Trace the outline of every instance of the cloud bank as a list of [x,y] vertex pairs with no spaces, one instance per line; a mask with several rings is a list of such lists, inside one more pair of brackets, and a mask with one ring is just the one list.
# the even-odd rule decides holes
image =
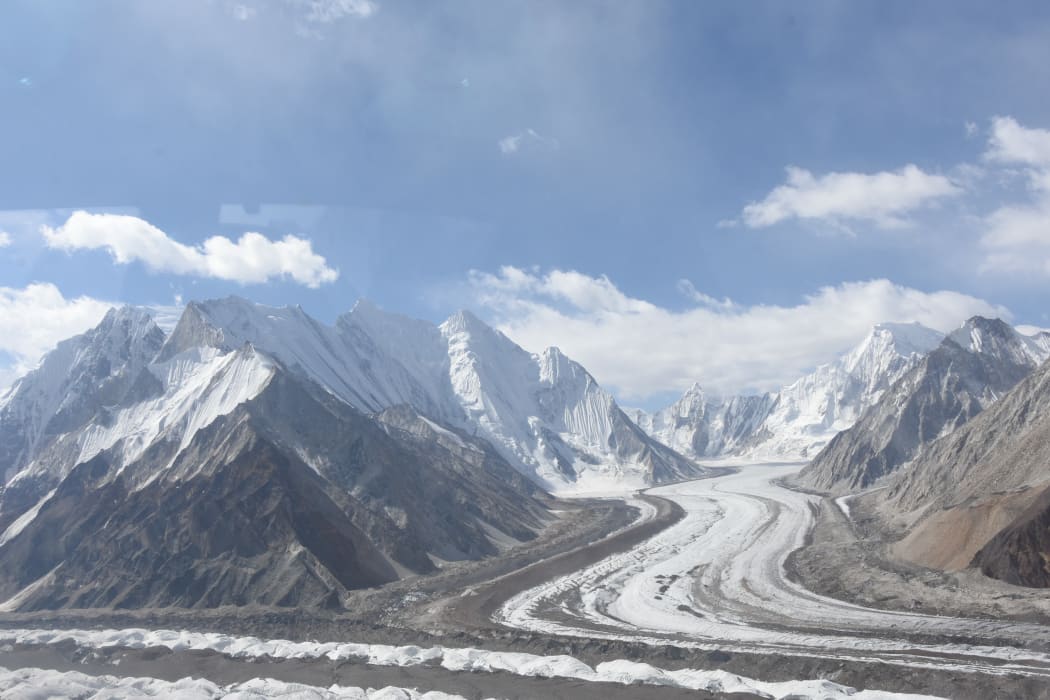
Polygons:
[[313,289],[338,279],[338,271],[328,266],[325,258],[315,253],[309,240],[289,235],[275,242],[258,233],[248,232],[235,241],[222,236],[213,236],[198,246],[186,245],[171,238],[163,231],[144,220],[134,216],[111,214],[95,214],[78,210],[60,227],[41,226],[41,232],[49,247],[66,251],[105,249],[119,265],[139,261],[153,271],[229,280],[242,284],[262,283],[277,278],[287,278]]
[[692,293],[694,306],[679,311],[625,295],[607,276],[592,277],[576,271],[555,270],[544,273],[507,266],[494,273],[473,270],[468,280],[475,300],[504,333],[532,352],[554,344],[588,368],[598,380],[629,401],[641,401],[660,394],[683,391],[694,381],[721,393],[770,390],[790,382],[819,364],[831,361],[864,338],[874,324],[885,321],[918,322],[945,332],[974,315],[1010,317],[1008,311],[978,298],[951,291],[924,292],[879,279],[821,288],[793,306],[759,304],[750,306],[715,300],[680,282],[680,288]]

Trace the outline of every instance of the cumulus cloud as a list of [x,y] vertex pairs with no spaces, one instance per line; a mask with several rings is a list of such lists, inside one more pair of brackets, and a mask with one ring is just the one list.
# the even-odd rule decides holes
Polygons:
[[247,232],[236,241],[220,236],[211,237],[198,246],[186,245],[171,238],[163,231],[135,215],[94,214],[78,210],[60,227],[41,226],[41,231],[49,247],[66,251],[105,249],[119,265],[139,261],[154,271],[230,280],[243,284],[262,283],[274,278],[288,278],[312,288],[338,279],[338,271],[328,266],[325,259],[313,251],[309,240],[289,235],[279,240],[271,240],[259,233]]
[[1035,273],[1039,275],[1050,275],[1050,130],[1024,127],[1011,117],[997,117],[993,121],[985,156],[986,161],[1023,169],[1028,181],[1028,200],[999,207],[986,217],[980,244],[985,253],[981,270],[1004,273]]
[[0,367],[0,388],[4,387],[20,375],[36,366],[42,356],[60,340],[83,332],[96,325],[114,304],[85,296],[66,298],[55,285],[48,283],[33,283],[23,288],[0,287],[0,352],[12,359],[9,364]]
[[1050,168],[1050,130],[1024,127],[1013,118],[1007,116],[993,118],[988,145],[985,155],[986,160],[1008,164],[1033,166],[1041,168]]
[[623,399],[634,401],[671,391],[682,391],[696,381],[713,390],[727,393],[769,390],[790,382],[821,363],[830,362],[864,338],[874,324],[885,321],[916,322],[947,332],[972,315],[1009,317],[1008,311],[980,299],[952,291],[924,292],[879,279],[821,288],[792,306],[758,304],[751,306],[722,302],[697,292],[696,306],[676,311],[625,294],[607,277],[560,270],[545,272],[503,266],[497,273],[474,271],[468,277],[474,300],[504,333],[533,352],[554,344],[589,369],[601,383],[615,389]]
[[0,230],[0,248],[9,246],[12,242],[12,238],[8,232]]
[[898,170],[873,173],[833,172],[818,176],[807,170],[792,166],[788,166],[786,183],[775,188],[763,200],[745,205],[741,215],[742,222],[752,228],[766,227],[792,219],[814,220],[840,225],[853,221],[870,222],[884,228],[901,226],[907,222],[906,215],[939,199],[960,195],[963,188],[944,175],[927,173],[911,163]]
[[557,140],[540,134],[532,128],[528,128],[523,131],[508,136],[498,141],[498,146],[501,152],[505,155],[512,155],[520,151],[522,147],[530,144],[543,147],[550,149],[557,149],[559,144]]

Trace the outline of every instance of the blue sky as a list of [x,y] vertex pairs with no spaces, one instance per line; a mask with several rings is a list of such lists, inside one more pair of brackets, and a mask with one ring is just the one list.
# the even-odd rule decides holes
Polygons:
[[[655,402],[697,380],[723,391],[767,389],[847,348],[878,320],[916,320],[949,328],[971,312],[1000,312],[1017,323],[1049,326],[1050,247],[1044,143],[1050,133],[1050,8],[1045,3],[889,2],[492,2],[411,3],[392,0],[221,0],[162,3],[17,0],[6,4],[0,24],[0,232],[0,335],[37,338],[0,342],[8,378],[31,365],[45,344],[82,328],[105,303],[163,304],[234,293],[268,304],[298,303],[327,322],[365,295],[386,308],[435,321],[466,305],[530,348],[557,343],[628,401]],[[196,248],[215,235],[235,241],[253,231],[273,242],[292,236],[310,247],[295,275],[281,250],[264,254],[253,272],[230,271],[241,249],[209,257]],[[137,222],[91,219],[90,232],[62,226],[80,209],[133,216]],[[188,248],[162,254],[152,261],[141,246],[146,229]],[[663,321],[680,332],[637,340]],[[25,293],[34,282],[55,285],[56,296]],[[19,325],[36,303],[34,334]]]

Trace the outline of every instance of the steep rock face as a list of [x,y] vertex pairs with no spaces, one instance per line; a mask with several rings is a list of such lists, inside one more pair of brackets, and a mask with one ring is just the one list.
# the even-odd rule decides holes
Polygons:
[[1034,503],[1013,522],[984,544],[974,556],[971,563],[987,576],[1017,585],[1050,589],[1050,487],[1042,492]]
[[146,311],[129,307],[110,310],[98,326],[81,335],[63,341],[43,359],[40,366],[16,382],[0,402],[0,475],[5,482],[30,462],[36,450],[59,434],[80,428],[108,406],[119,404],[130,394],[140,396],[149,395],[156,387],[140,377],[142,370],[157,355],[165,336]]
[[162,449],[169,460],[188,444],[198,430],[256,394],[267,384],[275,368],[273,362],[249,346],[225,353],[209,347],[191,348],[164,361],[150,364],[140,370],[133,386],[149,385],[149,392],[129,392],[119,403],[102,407],[76,429],[51,436],[37,444],[32,461],[10,478],[0,491],[0,528],[7,528],[15,520],[38,506],[50,491],[77,465],[105,451],[109,453],[109,460],[119,469],[133,462],[150,449]]
[[827,446],[799,475],[798,482],[805,487],[837,493],[845,493],[862,489],[896,470],[918,455],[925,445],[961,426],[1020,382],[1047,356],[1040,342],[1021,335],[1002,321],[976,317],[969,320],[896,382],[861,418],[853,427],[836,435]]
[[388,582],[398,577],[391,566],[329,498],[309,470],[241,430],[223,437],[238,444],[233,456],[214,472],[203,472],[176,484],[158,480],[136,491],[120,475],[114,476],[103,454],[79,465],[61,484],[28,527],[0,548],[5,574],[0,579],[6,609],[29,610],[68,607],[211,607],[230,604],[313,605],[332,602],[330,592]]
[[965,425],[928,445],[908,467],[899,471],[882,491],[871,494],[889,525],[907,533],[893,548],[904,559],[939,568],[962,568],[975,561],[987,574],[1025,585],[1043,585],[1038,565],[1044,553],[1049,554],[1044,531],[1047,491],[1050,487],[1050,364],[1044,363],[1005,395]]
[[0,592],[6,609],[100,606],[167,606],[204,607],[256,603],[276,605],[337,605],[342,591],[392,581],[404,573],[433,571],[436,561],[483,557],[509,544],[534,537],[546,521],[545,495],[486,446],[422,418],[406,407],[390,410],[385,421],[376,422],[306,381],[275,366],[269,379],[256,395],[209,421],[178,447],[160,438],[129,462],[120,443],[112,445],[72,468],[26,520],[8,528],[0,539]]
[[231,349],[250,342],[293,372],[313,381],[352,406],[371,414],[406,403],[423,415],[489,441],[504,458],[548,489],[571,490],[585,483],[631,482],[638,485],[700,473],[695,464],[641,432],[586,371],[552,347],[540,354],[529,353],[467,312],[460,312],[438,326],[382,311],[362,301],[330,327],[319,324],[297,308],[275,309],[232,298],[190,304],[160,356],[167,357],[186,347],[205,345]]

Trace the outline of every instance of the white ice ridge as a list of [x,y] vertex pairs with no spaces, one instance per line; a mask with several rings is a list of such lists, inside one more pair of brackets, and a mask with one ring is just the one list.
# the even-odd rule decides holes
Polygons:
[[[593,667],[573,657],[565,655],[543,656],[525,653],[489,651],[471,648],[396,646],[378,644],[302,642],[230,636],[218,633],[137,629],[118,630],[0,630],[0,643],[32,645],[60,644],[69,640],[84,648],[126,647],[133,648],[165,647],[174,650],[211,650],[236,658],[325,658],[333,660],[356,659],[372,665],[405,667],[426,664],[439,665],[447,670],[461,672],[504,672],[527,677],[560,678],[592,682],[641,683],[720,693],[752,693],[766,698],[817,697],[827,700],[928,700],[936,696],[861,690],[824,680],[766,682],[719,670],[684,669],[671,671],[628,660],[602,662]],[[428,698],[453,696],[406,696]],[[402,697],[393,695],[363,697]]]
[[261,698],[284,698],[292,700],[467,700],[461,696],[432,691],[422,692],[417,690],[390,686],[379,689],[332,685],[328,688],[285,682],[268,678],[259,678],[228,685],[218,685],[208,680],[188,677],[174,682],[148,677],[121,677],[110,675],[93,676],[74,671],[61,672],[47,669],[25,668],[9,670],[0,666],[0,696],[8,700],[37,700],[43,698],[115,698],[128,699],[165,697],[183,700],[253,700]]

